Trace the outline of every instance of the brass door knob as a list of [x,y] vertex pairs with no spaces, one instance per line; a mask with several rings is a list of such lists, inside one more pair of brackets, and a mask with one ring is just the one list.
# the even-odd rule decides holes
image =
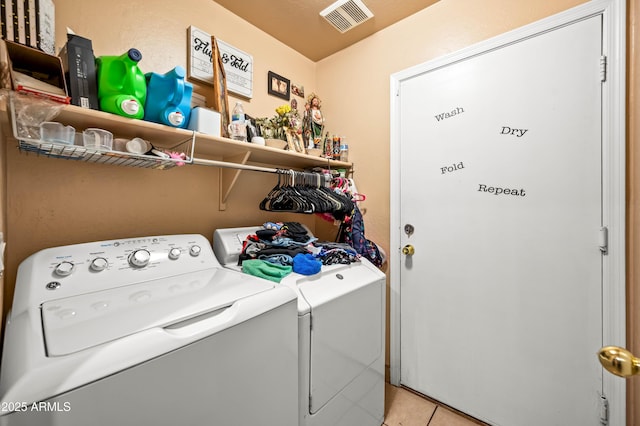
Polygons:
[[640,374],[640,358],[635,357],[632,353],[625,349],[614,346],[608,346],[600,349],[598,355],[600,362],[604,368],[613,374],[622,377],[628,377]]
[[415,250],[413,246],[408,244],[409,245],[405,245],[402,249],[402,253],[405,255],[413,255],[415,252]]

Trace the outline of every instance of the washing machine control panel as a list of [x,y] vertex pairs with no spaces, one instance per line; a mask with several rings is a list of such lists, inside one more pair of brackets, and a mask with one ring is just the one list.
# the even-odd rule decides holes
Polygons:
[[222,229],[218,229],[214,232],[213,239],[213,244],[214,252],[219,262],[223,265],[236,264],[242,251],[244,241],[245,241],[248,235],[255,234],[258,229],[264,229],[260,226],[254,226],[252,227],[230,228]]
[[17,282],[14,304],[18,298],[26,304],[35,302],[40,305],[43,301],[73,296],[142,282],[170,277],[220,266],[213,253],[210,242],[203,235],[188,234],[136,238],[102,241],[45,249],[27,258],[20,266],[19,276],[24,277],[24,283]]

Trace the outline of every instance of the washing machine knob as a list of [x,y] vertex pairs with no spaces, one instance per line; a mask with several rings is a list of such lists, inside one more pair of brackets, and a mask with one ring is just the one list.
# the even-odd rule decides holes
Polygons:
[[177,248],[171,248],[168,254],[169,259],[173,260],[177,260],[180,257],[181,253],[181,249]]
[[90,264],[90,268],[91,270],[96,272],[100,272],[106,269],[108,265],[108,261],[105,258],[101,257],[97,257],[92,260]]
[[68,261],[64,261],[60,263],[54,268],[54,273],[57,275],[62,277],[70,275],[73,271],[74,269],[74,264]]
[[130,254],[128,260],[130,265],[134,267],[140,268],[144,267],[149,264],[150,258],[150,252],[144,249],[136,250]]
[[191,256],[196,257],[200,255],[201,251],[201,247],[197,245],[194,245],[190,247],[189,252]]

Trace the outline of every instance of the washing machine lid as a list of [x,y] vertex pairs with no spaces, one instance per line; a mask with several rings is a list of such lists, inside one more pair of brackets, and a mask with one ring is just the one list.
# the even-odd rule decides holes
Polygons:
[[310,413],[316,413],[336,395],[384,354],[384,299],[385,275],[368,262],[332,267],[318,275],[299,280],[297,288],[311,307],[311,339],[309,364],[310,401]]
[[95,292],[46,302],[41,305],[42,320],[45,344],[48,356],[63,356],[95,346],[154,327],[166,327],[205,314],[231,306],[236,301],[272,289],[275,283],[221,268],[212,269]]

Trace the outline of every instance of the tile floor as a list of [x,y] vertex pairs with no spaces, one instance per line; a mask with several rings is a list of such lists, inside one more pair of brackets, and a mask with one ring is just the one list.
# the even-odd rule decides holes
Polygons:
[[398,387],[385,383],[385,420],[383,426],[482,426],[485,424],[475,420],[471,419],[435,402],[427,399],[402,387]]

